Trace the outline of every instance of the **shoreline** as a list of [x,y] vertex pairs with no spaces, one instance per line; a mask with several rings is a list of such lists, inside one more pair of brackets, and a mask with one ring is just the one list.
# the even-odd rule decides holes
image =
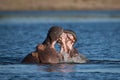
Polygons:
[[0,11],[0,19],[6,17],[10,17],[14,16],[18,17],[16,16],[21,17],[26,17],[24,16],[29,17],[33,16],[36,17],[47,17],[45,16],[50,17],[82,17],[80,18],[85,17],[83,18],[90,17],[100,17],[98,18],[103,17],[109,17],[118,18],[116,17],[120,18],[120,10],[78,10],[80,11],[76,10],[74,10],[68,11],[64,10],[62,11]]

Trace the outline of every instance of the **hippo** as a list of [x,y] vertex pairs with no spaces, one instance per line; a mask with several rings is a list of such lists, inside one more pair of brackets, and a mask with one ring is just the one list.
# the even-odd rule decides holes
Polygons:
[[71,30],[64,30],[64,32],[59,39],[58,42],[60,44],[61,48],[60,52],[63,57],[63,58],[61,62],[62,63],[84,63],[88,62],[88,59],[86,57],[79,53],[77,49],[73,47],[75,46],[74,45],[77,40],[77,38],[76,33]]
[[35,51],[33,52],[32,52],[25,57],[22,61],[22,63],[34,64],[45,63],[49,63],[54,64],[55,63],[59,63],[61,59],[61,54],[60,56],[59,52],[56,51],[55,46],[56,43],[60,36],[63,32],[64,31],[61,27],[57,26],[52,26],[49,30],[46,38],[43,42],[42,44],[38,44]]

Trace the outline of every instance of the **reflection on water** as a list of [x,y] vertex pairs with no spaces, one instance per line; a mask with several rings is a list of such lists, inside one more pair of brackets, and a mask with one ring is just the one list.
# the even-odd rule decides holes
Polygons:
[[[74,72],[74,64],[53,64],[49,65],[39,65],[39,69],[47,72]],[[43,68],[40,67],[43,66]],[[44,67],[45,66],[47,67]]]
[[120,73],[119,68],[120,70],[119,66],[120,68],[120,65],[112,65],[108,64],[110,65],[104,65],[103,67],[103,64],[98,64],[100,65],[96,64],[98,65],[94,64],[57,64],[55,65],[40,65],[39,64],[38,69],[40,69],[40,71],[51,72],[61,72],[65,73],[76,72],[82,72],[80,73],[84,72],[87,73],[92,72],[90,73],[94,72],[109,73]]

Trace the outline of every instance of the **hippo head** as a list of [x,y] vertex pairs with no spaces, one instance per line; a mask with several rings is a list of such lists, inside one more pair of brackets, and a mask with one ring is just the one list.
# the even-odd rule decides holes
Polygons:
[[61,27],[57,26],[53,26],[49,29],[46,40],[42,43],[45,44],[52,44],[52,42],[57,41],[60,36],[63,32],[64,31]]

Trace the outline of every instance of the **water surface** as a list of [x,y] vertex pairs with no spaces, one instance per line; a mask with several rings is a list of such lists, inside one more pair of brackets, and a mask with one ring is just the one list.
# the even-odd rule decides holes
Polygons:
[[[0,16],[1,14],[2,16],[0,19],[0,80],[43,80],[41,79],[48,80],[62,80],[60,79],[67,80],[116,80],[120,80],[120,27],[120,20],[119,15],[120,17],[120,11],[94,11],[90,12],[86,11],[64,12],[51,12],[47,11],[49,12],[32,12],[26,13],[22,12],[16,12],[18,13],[13,12],[9,13],[10,12],[0,12]],[[83,64],[54,64],[56,65],[45,64],[35,65],[21,64],[21,60],[29,53],[35,50],[36,45],[44,40],[49,29],[49,28],[54,25],[62,26],[65,29],[70,29],[76,32],[78,40],[75,46],[81,54],[85,55],[90,61],[89,63]]]

